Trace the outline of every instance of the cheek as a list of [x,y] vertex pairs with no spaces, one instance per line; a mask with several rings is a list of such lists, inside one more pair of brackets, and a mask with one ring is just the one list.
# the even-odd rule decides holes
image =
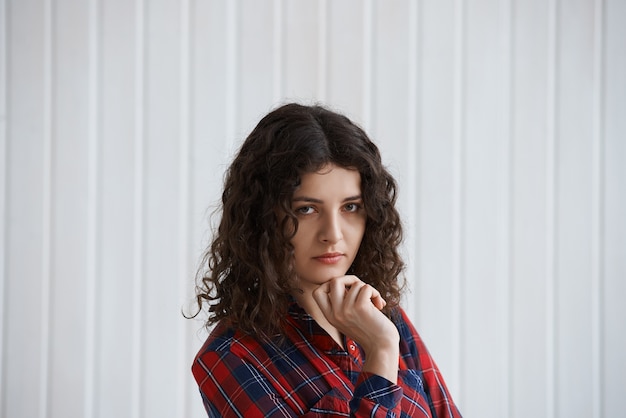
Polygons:
[[306,224],[300,223],[298,227],[297,232],[293,236],[290,241],[293,246],[296,253],[300,250],[301,251],[305,246],[306,248],[306,244],[307,238],[311,236],[311,233],[306,226]]
[[364,235],[366,228],[366,219],[364,218],[360,218],[356,220],[355,221],[355,222],[351,224],[351,236],[356,240],[361,241]]

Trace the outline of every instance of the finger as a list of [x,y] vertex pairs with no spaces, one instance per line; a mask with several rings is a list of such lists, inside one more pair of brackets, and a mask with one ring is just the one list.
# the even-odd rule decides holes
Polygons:
[[314,294],[317,293],[328,293],[330,288],[330,282],[325,282],[318,286],[313,292]]
[[347,277],[343,276],[342,277],[334,279],[328,282],[328,296],[331,304],[334,309],[339,309],[343,306],[345,297],[347,292],[347,289],[354,284],[354,280],[349,280]]
[[[332,303],[337,307],[340,300],[345,303],[349,301],[345,300],[349,295],[349,300],[350,302],[354,303],[360,291],[364,286],[368,286],[371,291],[371,301],[377,309],[381,310],[385,307],[387,303],[378,291],[370,285],[360,280],[357,276],[351,275],[347,275],[332,280],[333,284],[328,286],[337,286],[336,291],[338,291],[336,300]],[[345,292],[342,292],[341,285],[345,287]],[[338,297],[343,294],[342,298]]]
[[358,293],[353,293],[352,287],[360,292],[365,286],[367,286],[371,295],[370,299],[371,301],[377,309],[381,310],[385,307],[387,303],[381,295],[379,291],[370,285],[360,280],[357,276],[349,275],[337,279],[341,279],[345,285],[351,287],[347,294],[353,296],[350,300],[353,302],[357,301],[354,297],[358,296]]
[[350,287],[346,289],[344,301],[345,306],[349,306],[354,305],[357,301],[362,288],[367,285],[363,282],[359,281],[353,283]]
[[332,307],[330,303],[329,296],[330,288],[328,282],[321,285],[316,289],[312,293],[313,298],[324,314],[325,316],[330,312]]
[[357,303],[372,303],[378,310],[382,310],[386,305],[386,301],[382,297],[379,291],[370,285],[367,284],[360,289],[356,302]]

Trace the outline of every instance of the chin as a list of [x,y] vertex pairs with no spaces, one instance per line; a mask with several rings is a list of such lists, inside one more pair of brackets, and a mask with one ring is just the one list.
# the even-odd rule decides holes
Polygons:
[[296,275],[301,278],[302,281],[310,283],[316,285],[320,285],[329,281],[335,278],[345,276],[347,273],[347,269],[343,266],[335,266],[323,268],[319,268],[319,266],[316,267],[318,268],[312,267],[302,269],[307,273],[301,275],[296,272]]
[[346,270],[342,269],[333,269],[333,270],[328,272],[328,273],[318,276],[320,285],[322,283],[323,283],[327,282],[335,278],[345,276],[346,274]]

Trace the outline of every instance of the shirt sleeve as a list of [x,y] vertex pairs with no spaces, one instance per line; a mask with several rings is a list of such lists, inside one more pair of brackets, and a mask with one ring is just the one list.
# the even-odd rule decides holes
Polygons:
[[201,358],[197,358],[192,369],[195,378],[198,383],[202,398],[209,417],[254,417],[258,416],[271,417],[292,417],[300,415],[295,411],[288,407],[285,401],[275,392],[267,379],[250,365],[228,351],[222,352],[205,352]]
[[226,352],[208,352],[194,362],[193,373],[198,382],[204,405],[209,417],[294,417],[301,416],[310,418],[321,417],[367,417],[380,418],[400,415],[402,388],[377,375],[362,372],[359,376],[352,399],[346,399],[340,392],[333,389],[323,396],[310,408],[305,408],[285,399],[289,395],[279,393],[267,378],[254,367],[232,353]]
[[350,403],[350,407],[352,416],[359,417],[367,417],[371,416],[380,417],[399,417],[401,413],[401,401],[403,392],[401,387],[378,375],[362,372],[359,376],[355,389],[353,398]]

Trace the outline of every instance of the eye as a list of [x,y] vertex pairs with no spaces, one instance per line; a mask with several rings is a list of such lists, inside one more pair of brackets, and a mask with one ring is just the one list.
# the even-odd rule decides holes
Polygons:
[[352,202],[353,203],[348,203],[345,205],[344,206],[344,210],[347,212],[355,212],[359,211],[362,207],[360,204]]
[[306,215],[314,213],[315,210],[313,206],[303,206],[295,209],[295,211],[297,214]]

